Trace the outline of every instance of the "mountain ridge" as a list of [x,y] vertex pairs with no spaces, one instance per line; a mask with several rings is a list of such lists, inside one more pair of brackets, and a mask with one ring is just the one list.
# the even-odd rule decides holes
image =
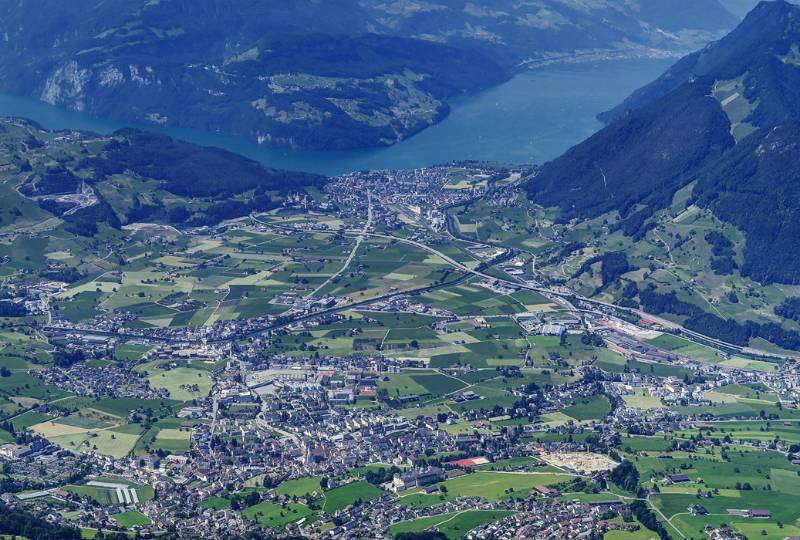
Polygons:
[[[800,7],[781,1],[760,3],[730,35],[679,61],[653,83],[636,92],[609,115],[607,126],[557,159],[545,164],[526,188],[533,201],[544,206],[560,208],[561,220],[586,219],[617,213],[611,229],[639,239],[657,224],[652,218],[657,212],[670,206],[677,191],[688,186],[691,195],[687,203],[709,209],[722,220],[736,225],[746,236],[741,274],[763,283],[800,283],[791,261],[800,254],[800,236],[792,225],[800,213],[800,193],[795,189],[797,160],[774,156],[774,148],[798,148],[800,106]],[[781,254],[770,254],[778,244]]]
[[702,49],[683,58],[653,82],[635,91],[618,106],[599,115],[600,120],[608,123],[622,116],[628,111],[639,108],[655,101],[695,77],[713,77],[717,79],[732,79],[739,76],[758,60],[769,64],[769,60],[780,54],[789,54],[791,51],[783,32],[790,32],[796,37],[800,31],[797,26],[800,16],[800,8],[783,0],[762,0],[733,31],[721,39],[708,45]]
[[108,135],[71,131],[51,131],[23,118],[2,118],[0,122],[0,146],[13,149],[13,157],[5,169],[15,183],[14,197],[20,196],[64,221],[70,233],[94,238],[101,223],[116,229],[126,224],[149,222],[195,227],[211,225],[257,211],[267,211],[281,206],[288,195],[323,186],[327,179],[320,175],[269,168],[253,160],[219,148],[201,146],[174,139],[166,135],[131,129],[122,129]]
[[551,0],[532,5],[503,0],[491,4],[449,0],[427,3],[354,0],[279,2],[275,0],[163,0],[159,2],[120,0],[77,0],[73,2],[0,0],[0,90],[123,122],[195,128],[237,134],[270,146],[317,149],[344,149],[391,145],[443,119],[449,112],[448,99],[457,94],[490,86],[506,80],[524,61],[581,51],[636,51],[640,55],[672,53],[713,38],[736,22],[716,0],[680,0],[672,10],[658,9],[659,3],[610,1],[602,4],[580,4]]

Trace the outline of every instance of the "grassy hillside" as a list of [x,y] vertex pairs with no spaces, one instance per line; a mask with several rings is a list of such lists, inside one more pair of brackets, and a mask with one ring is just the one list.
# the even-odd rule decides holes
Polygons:
[[135,130],[124,130],[105,137],[84,134],[49,132],[25,121],[8,120],[1,123],[0,145],[7,160],[6,196],[3,201],[10,214],[9,223],[25,226],[25,216],[42,220],[48,214],[63,221],[65,229],[78,235],[95,236],[101,223],[114,228],[138,222],[207,225],[280,206],[287,194],[322,185],[326,179],[317,175],[272,169],[246,158],[220,149],[197,146],[167,137]]

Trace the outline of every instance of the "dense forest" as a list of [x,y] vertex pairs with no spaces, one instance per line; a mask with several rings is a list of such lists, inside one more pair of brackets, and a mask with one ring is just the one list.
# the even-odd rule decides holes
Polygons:
[[[699,171],[694,192],[698,204],[710,208],[718,217],[735,225],[745,233],[744,262],[741,268],[741,274],[763,283],[776,282],[794,284],[800,283],[800,268],[797,264],[800,254],[800,124],[792,123],[755,132],[741,142],[723,158]],[[730,256],[730,251],[718,253],[724,246],[714,245],[714,255]]]
[[80,189],[81,180],[61,164],[49,168],[39,177],[21,187],[20,190],[23,194],[30,196],[49,195],[75,193]]
[[29,540],[80,540],[82,537],[79,529],[54,525],[23,510],[13,509],[0,502],[0,534],[7,535],[13,535],[25,538]]
[[711,269],[718,275],[727,275],[732,273],[738,266],[735,260],[735,245],[726,236],[718,231],[710,231],[705,236],[705,240],[711,245],[713,257],[710,263]]
[[624,218],[632,217],[635,221],[623,226],[626,234],[635,234],[654,211],[669,205],[675,192],[687,183],[689,175],[700,165],[713,161],[734,145],[727,118],[716,102],[706,99],[711,84],[710,80],[698,80],[665,97],[654,104],[632,113],[607,127],[558,158],[544,165],[538,175],[525,186],[530,198],[538,204],[548,207],[559,207],[564,221],[574,218],[591,218],[616,210]]
[[800,322],[800,297],[788,297],[781,304],[774,309],[774,313],[786,319],[792,320],[796,322]]
[[600,289],[602,289],[618,280],[625,273],[635,269],[629,263],[627,257],[624,252],[611,252],[593,257],[584,262],[576,273],[576,277],[586,272],[591,272],[593,265],[600,263],[600,272],[602,283]]
[[200,197],[216,196],[226,197],[257,188],[273,191],[286,192],[308,186],[321,186],[325,178],[315,174],[268,169],[255,161],[219,148],[200,146],[174,139],[165,135],[128,129],[115,133],[117,137],[106,145],[102,155],[84,160],[82,167],[91,168],[101,178],[127,171],[160,181],[162,189],[181,196]]
[[670,540],[671,537],[663,525],[658,519],[656,515],[644,501],[640,500],[637,500],[630,504],[630,507],[633,514],[643,525],[657,534],[661,540]]
[[0,300],[0,317],[22,317],[27,316],[28,312],[24,305],[19,303],[14,302],[9,300]]
[[615,485],[631,493],[636,493],[640,487],[639,485],[640,475],[634,464],[629,461],[625,460],[611,471],[609,478]]

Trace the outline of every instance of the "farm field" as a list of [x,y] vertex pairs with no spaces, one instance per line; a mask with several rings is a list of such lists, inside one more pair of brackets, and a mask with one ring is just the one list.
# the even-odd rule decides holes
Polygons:
[[[621,446],[648,484],[657,484],[661,492],[652,496],[651,501],[686,538],[698,533],[706,523],[727,524],[748,537],[753,534],[768,538],[783,538],[794,533],[796,520],[800,518],[800,514],[790,502],[800,491],[800,468],[778,452],[761,450],[731,443],[774,441],[776,437],[786,437],[788,442],[795,440],[798,428],[797,423],[716,421],[701,424],[699,429],[687,430],[673,434],[648,437],[630,437],[622,440]],[[724,448],[687,452],[672,449],[672,441],[687,441],[701,433],[732,439]],[[713,493],[711,497],[701,499],[699,503],[708,511],[709,516],[692,516],[686,511],[689,504],[697,504],[697,491]],[[769,519],[755,519],[737,514],[752,509],[767,509],[771,515]],[[667,474],[685,473],[690,480],[669,485],[665,480]],[[745,394],[756,391],[751,388],[732,388],[731,392]]]
[[[558,530],[569,515],[570,538],[589,536],[580,524],[607,520],[626,529],[605,534],[609,540],[694,539],[708,536],[704,525],[727,525],[749,538],[800,537],[800,414],[795,353],[800,322],[800,284],[753,282],[743,234],[700,207],[689,185],[652,216],[640,205],[581,220],[564,209],[542,208],[519,187],[542,169],[479,163],[409,171],[354,172],[303,188],[265,188],[256,161],[222,180],[183,183],[184,192],[171,192],[147,171],[175,174],[174,164],[115,163],[96,171],[99,160],[123,147],[125,160],[138,156],[124,132],[89,140],[76,133],[45,132],[39,145],[32,128],[17,120],[0,131],[0,169],[15,172],[0,179],[0,273],[4,281],[0,325],[0,477],[6,505],[59,516],[84,530],[116,529],[129,536],[170,535],[171,524],[190,518],[192,533],[213,538],[244,527],[294,537],[386,537],[435,529],[449,539],[460,539],[476,527],[521,517],[535,530],[552,517]],[[286,82],[338,86],[334,78],[293,75],[263,81],[270,89]],[[227,76],[266,52],[256,48],[222,61]],[[373,84],[399,91],[407,74],[376,77]],[[182,160],[178,168],[203,178],[203,169]],[[67,181],[66,193],[36,194]],[[178,506],[165,496],[172,489],[186,496]],[[217,191],[240,179],[244,192]],[[728,274],[704,269],[712,260]],[[698,337],[708,327],[723,337]],[[114,31],[138,35],[137,26]]]
[[579,421],[598,420],[604,418],[611,410],[611,405],[606,397],[602,395],[596,395],[577,400],[563,409],[562,413]]
[[[319,233],[306,235],[277,235],[250,229],[242,230],[228,239],[182,238],[177,255],[158,247],[143,253],[131,246],[130,251],[135,261],[122,272],[101,272],[76,284],[57,296],[53,305],[63,317],[74,322],[85,321],[100,313],[132,313],[137,315],[137,326],[176,327],[191,325],[210,325],[217,321],[251,318],[266,314],[277,316],[291,307],[271,302],[280,294],[291,293],[300,296],[334,294],[363,299],[379,294],[391,285],[401,290],[418,287],[438,278],[445,265],[405,244],[390,245],[388,241],[376,240],[365,246],[356,259],[366,272],[343,283],[340,278],[326,284],[341,268],[354,243],[350,238],[332,239],[331,235]],[[119,352],[125,359],[138,356],[136,348]]]
[[610,531],[605,534],[603,538],[605,540],[657,540],[659,537],[652,532],[643,527],[636,531],[631,532],[629,531]]
[[[68,485],[64,487],[65,490],[80,496],[88,497],[103,506],[116,506],[120,505],[118,490],[114,488],[98,484],[105,484],[117,486],[127,486],[129,491],[135,490],[137,496],[140,503],[145,503],[153,499],[155,495],[155,490],[150,486],[138,484],[126,480],[113,477],[99,477],[99,478],[91,480],[84,484],[76,485]],[[132,520],[136,516],[136,512],[130,516]],[[125,505],[127,499],[121,503]]]
[[307,507],[299,504],[289,503],[285,506],[281,506],[270,502],[262,502],[243,510],[243,516],[262,525],[274,528],[282,528],[290,523],[294,523],[306,519],[313,512]]
[[645,391],[640,390],[632,394],[626,395],[623,398],[626,404],[630,407],[640,409],[644,409],[659,408],[663,407],[663,404],[659,398],[648,395]]
[[379,238],[363,243],[359,249],[352,264],[362,269],[357,272],[351,272],[335,277],[315,293],[345,296],[360,301],[386,294],[387,290],[401,292],[405,290],[417,289],[441,279],[448,267],[446,263],[425,251],[410,245]]
[[218,510],[229,508],[231,504],[230,500],[224,497],[212,496],[202,501],[199,505],[203,508]]
[[383,494],[382,490],[364,481],[357,481],[333,489],[325,492],[325,500],[322,509],[329,514],[333,514],[338,510],[342,509],[358,501],[366,502],[379,497]]
[[[506,316],[479,320],[467,318],[461,323],[448,325],[444,330],[432,327],[436,318],[404,315],[395,316],[371,312],[351,312],[358,315],[350,320],[330,325],[321,325],[308,334],[300,332],[278,337],[271,345],[270,352],[297,356],[319,353],[334,354],[345,354],[380,350],[384,354],[399,361],[414,361],[423,363],[432,369],[449,369],[467,366],[481,369],[513,366],[522,367],[527,359],[532,360],[535,366],[543,368],[581,364],[597,357],[610,358],[611,352],[582,344],[579,336],[569,336],[563,345],[558,339],[540,336],[528,337],[513,319]],[[458,382],[445,383],[441,375],[421,378],[430,388],[406,380],[400,389],[409,394],[431,393],[440,395],[457,391]],[[389,385],[393,395],[399,389]]]
[[515,473],[493,472],[477,472],[447,480],[443,484],[447,489],[447,498],[453,498],[463,496],[479,496],[489,499],[500,499],[510,497],[525,497],[530,490],[537,486],[557,483],[569,480],[572,477],[568,474],[548,473]]
[[449,514],[443,514],[438,516],[399,523],[390,527],[389,532],[394,535],[409,532],[421,532],[433,528],[443,533],[448,539],[453,540],[459,539],[472,529],[481,525],[494,522],[513,514],[513,512],[505,511],[467,511]]
[[153,365],[145,365],[136,368],[148,372],[150,384],[153,388],[163,388],[168,391],[170,399],[181,401],[189,401],[193,399],[207,397],[212,387],[212,381],[209,373],[205,370],[196,369],[189,367],[178,367],[165,370]]
[[320,477],[308,477],[284,482],[275,489],[276,493],[289,496],[289,497],[302,496],[316,492],[321,494],[323,491],[320,485]]
[[150,519],[138,511],[128,511],[114,515],[113,518],[121,527],[130,528],[138,526],[147,525],[151,523]]

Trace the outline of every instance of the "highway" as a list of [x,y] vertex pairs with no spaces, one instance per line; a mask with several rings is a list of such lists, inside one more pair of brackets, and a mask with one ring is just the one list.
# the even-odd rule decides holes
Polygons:
[[[410,245],[430,253],[466,275],[456,279],[399,293],[395,292],[361,301],[322,310],[241,334],[235,339],[239,339],[261,334],[320,316],[336,313],[390,298],[402,294],[419,294],[432,290],[457,284],[472,276],[539,293],[577,313],[605,314],[597,309],[603,309],[626,313],[641,318],[646,318],[665,328],[689,338],[741,353],[773,360],[797,360],[796,356],[773,353],[744,347],[723,341],[686,328],[672,321],[635,309],[622,307],[609,303],[585,297],[571,292],[565,293],[515,280],[502,278],[486,274],[482,269],[486,263],[473,269],[432,247],[415,240],[369,231],[373,220],[371,195],[367,194],[370,199],[367,224],[362,229],[347,229],[335,231],[312,231],[317,234],[336,234],[343,233],[357,238],[357,244],[339,273],[343,272],[349,265],[362,241],[368,237],[385,239]],[[46,325],[44,329],[62,331],[87,335],[101,335],[117,337],[128,337],[123,334],[79,329],[67,329]],[[259,220],[257,215],[253,214],[249,218],[261,225],[291,232],[306,233],[311,231],[302,228],[282,225]],[[147,339],[158,342],[169,342],[180,341],[164,337],[145,338],[131,335],[130,338]],[[574,306],[573,301],[583,302],[596,309],[581,309]],[[217,340],[208,340],[209,343],[230,343],[231,337]],[[503,261],[491,261],[492,266]]]
[[331,282],[343,274],[347,269],[356,255],[361,245],[369,233],[372,226],[373,218],[373,209],[372,196],[371,192],[367,192],[368,204],[368,217],[363,229],[358,235],[354,246],[345,262],[340,270],[331,276],[311,293],[311,297],[321,290]]
[[[575,300],[589,304],[599,308],[609,309],[634,315],[641,319],[648,319],[670,330],[676,331],[683,335],[745,354],[758,356],[769,359],[786,360],[795,360],[796,356],[773,353],[745,347],[723,341],[686,328],[672,321],[632,308],[625,308],[609,303],[581,296],[575,293],[561,293],[544,287],[532,285],[516,280],[499,278],[468,267],[430,246],[413,240],[380,233],[370,232],[369,236],[386,239],[408,244],[424,250],[440,258],[457,269],[469,274],[501,283],[506,285],[518,287],[542,294],[549,297],[557,297],[565,306],[572,306],[573,311],[594,313],[594,310],[583,310],[573,307],[571,301]],[[258,221],[260,223],[282,229],[288,229],[298,232],[308,232],[295,228],[275,225]],[[361,231],[349,229],[344,232],[350,235],[363,233]]]

